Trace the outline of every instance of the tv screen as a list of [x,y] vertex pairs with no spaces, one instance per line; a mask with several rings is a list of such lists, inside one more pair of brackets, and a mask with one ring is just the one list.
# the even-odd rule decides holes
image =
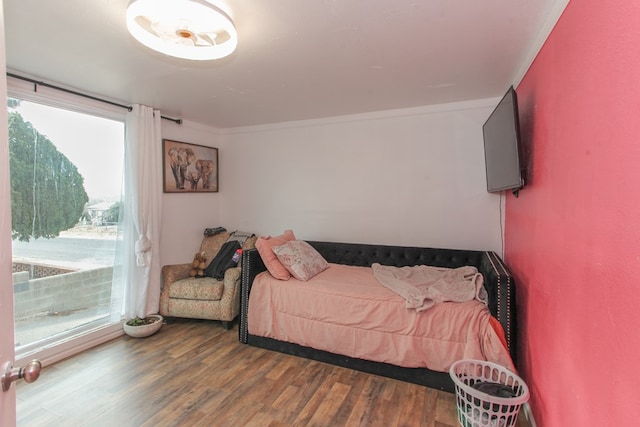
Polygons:
[[483,126],[487,188],[487,192],[498,192],[506,190],[512,190],[516,192],[524,186],[520,161],[520,137],[517,98],[515,89],[511,86],[489,117]]

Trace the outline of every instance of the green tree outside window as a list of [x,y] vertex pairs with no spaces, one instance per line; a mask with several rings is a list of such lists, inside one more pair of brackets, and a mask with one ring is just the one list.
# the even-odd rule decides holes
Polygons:
[[[77,224],[83,214],[84,208],[89,199],[84,187],[84,179],[76,167],[65,155],[58,151],[55,145],[45,136],[39,133],[29,122],[25,122],[20,114],[15,111],[9,111],[9,146],[12,228],[12,238],[27,242],[32,238],[56,238],[60,232],[71,228]],[[9,99],[8,107],[15,106],[15,100]]]

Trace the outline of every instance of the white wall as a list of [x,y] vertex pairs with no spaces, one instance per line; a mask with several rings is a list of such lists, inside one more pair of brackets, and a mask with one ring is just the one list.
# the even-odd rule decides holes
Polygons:
[[500,196],[486,193],[482,125],[495,106],[497,99],[408,109],[264,126],[222,130],[220,197],[220,223],[231,229],[236,228],[264,235],[277,234],[290,227],[299,239],[494,250],[502,253],[500,220],[501,216]]
[[[189,193],[185,194],[173,193],[163,193],[162,202],[163,209],[162,213],[160,261],[162,265],[191,262],[201,243],[204,228],[222,225],[219,218],[220,193]],[[220,134],[219,129],[187,121],[180,125],[163,119],[162,124],[162,138],[206,146],[219,148],[219,163],[224,162],[224,150],[220,149]]]

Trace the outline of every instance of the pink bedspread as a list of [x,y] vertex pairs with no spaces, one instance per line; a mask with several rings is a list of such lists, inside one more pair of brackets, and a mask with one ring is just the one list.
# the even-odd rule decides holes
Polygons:
[[487,307],[476,300],[460,303],[445,302],[423,312],[407,309],[402,298],[377,282],[370,268],[331,264],[328,269],[306,282],[292,278],[287,281],[274,279],[267,271],[256,276],[249,299],[248,330],[251,335],[267,337],[348,356],[407,367],[424,367],[438,371],[448,371],[454,361],[464,358],[470,358],[493,361],[514,370],[511,358],[490,323],[490,313]]

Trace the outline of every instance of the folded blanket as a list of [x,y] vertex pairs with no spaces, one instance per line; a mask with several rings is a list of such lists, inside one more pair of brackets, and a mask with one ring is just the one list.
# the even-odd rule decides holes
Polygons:
[[445,301],[462,302],[476,299],[488,305],[488,297],[483,285],[483,277],[474,266],[468,266],[452,269],[428,266],[424,265],[403,267],[384,266],[374,262],[372,266],[373,274],[379,283],[405,299],[407,308],[415,309],[419,312],[430,308],[437,304]]

